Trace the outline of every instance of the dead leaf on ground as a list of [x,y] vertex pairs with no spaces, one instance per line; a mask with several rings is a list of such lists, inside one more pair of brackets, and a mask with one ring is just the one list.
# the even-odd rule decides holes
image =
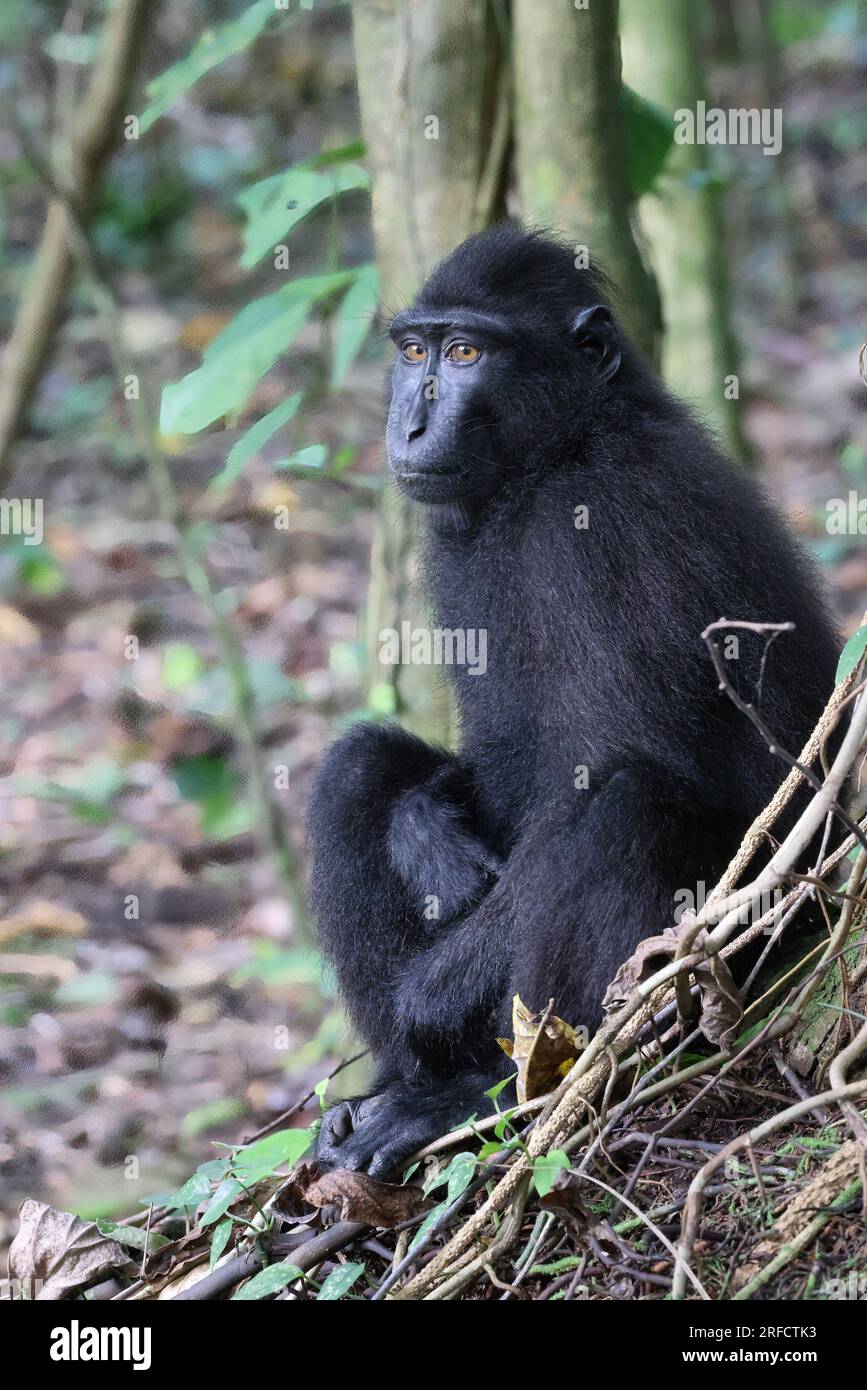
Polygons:
[[59,1300],[89,1287],[107,1277],[114,1271],[134,1267],[128,1256],[117,1242],[101,1234],[94,1222],[84,1222],[74,1215],[28,1198],[21,1206],[19,1231],[9,1251],[9,1270],[12,1277],[35,1289],[35,1299],[46,1301]]
[[385,1183],[353,1170],[335,1170],[320,1177],[304,1192],[304,1199],[313,1206],[319,1208],[334,1206],[339,1209],[339,1219],[362,1222],[383,1229],[389,1229],[414,1218],[431,1207],[432,1203],[427,1200],[419,1188]]
[[51,955],[18,953],[0,953],[0,976],[23,975],[38,977],[49,977],[63,981],[71,978],[77,974],[77,967],[72,960]]
[[513,1025],[514,1041],[502,1038],[497,1040],[500,1046],[516,1064],[518,1071],[516,1086],[518,1102],[523,1103],[548,1093],[555,1088],[572,1067],[577,1058],[587,1045],[586,1036],[552,1013],[554,999],[549,1002],[549,1010],[535,1015],[516,994],[513,1000]]
[[7,605],[0,605],[0,647],[20,647],[38,644],[40,640],[39,629],[15,608]]
[[594,1253],[606,1264],[621,1257],[625,1247],[608,1221],[589,1210],[581,1196],[581,1181],[579,1175],[563,1169],[556,1174],[551,1191],[539,1199],[538,1203],[541,1208],[554,1214],[580,1243],[589,1243]]
[[308,1162],[301,1161],[296,1164],[279,1190],[273,1202],[274,1211],[286,1220],[297,1221],[308,1220],[313,1205],[306,1195],[321,1175],[321,1170],[315,1160]]
[[[694,968],[692,972],[699,989],[701,1030],[710,1042],[728,1051],[743,1018],[743,997],[734,980],[726,962],[717,954]],[[603,1010],[606,1016],[616,1012],[642,984],[664,965],[673,960],[682,934],[694,919],[694,914],[685,912],[677,926],[666,928],[662,934],[643,939],[629,958],[622,964],[607,990],[603,1002]],[[703,929],[693,943],[697,951],[705,942],[707,934]]]
[[36,899],[13,915],[0,920],[0,945],[4,945],[19,936],[30,933],[41,933],[65,936],[78,936],[86,932],[89,924],[80,913],[46,900]]

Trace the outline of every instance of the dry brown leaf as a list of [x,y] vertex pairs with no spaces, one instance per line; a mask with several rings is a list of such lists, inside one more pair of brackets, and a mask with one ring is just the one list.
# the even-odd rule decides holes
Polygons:
[[35,1289],[34,1298],[45,1301],[59,1300],[99,1282],[117,1270],[135,1268],[128,1256],[117,1242],[101,1234],[94,1222],[84,1222],[71,1213],[62,1212],[38,1201],[26,1199],[20,1209],[20,1227],[8,1255],[10,1276]]
[[65,980],[77,975],[77,967],[72,960],[52,955],[29,953],[0,953],[0,976],[9,975],[26,975],[38,977],[52,977],[59,980]]
[[40,641],[39,629],[15,608],[5,605],[0,605],[0,647],[15,647],[35,645]]
[[[699,989],[701,1030],[710,1042],[727,1051],[736,1034],[743,1016],[743,998],[725,961],[718,955],[697,966],[692,972]],[[666,928],[662,934],[646,938],[640,942],[631,956],[622,964],[607,990],[603,1002],[603,1010],[606,1015],[616,1012],[638,988],[660,968],[673,959],[683,931],[695,919],[693,914],[686,912],[677,926]],[[706,938],[706,932],[702,929],[693,945],[699,950]]]
[[307,1196],[309,1190],[321,1176],[321,1170],[315,1160],[307,1162],[301,1161],[294,1166],[276,1196],[273,1205],[274,1211],[285,1219],[298,1221],[309,1219],[311,1204]]
[[77,936],[84,933],[88,926],[86,919],[77,912],[46,900],[37,899],[28,904],[19,912],[9,917],[0,919],[0,945],[4,945],[19,936],[28,933],[42,933],[66,936]]
[[516,1091],[519,1104],[546,1094],[555,1088],[571,1068],[586,1045],[586,1040],[570,1025],[552,1013],[554,999],[550,1001],[549,1010],[535,1015],[516,994],[513,999],[513,1025],[514,1041],[501,1038],[497,1040],[502,1049],[510,1056],[517,1066]]
[[109,881],[124,887],[138,880],[146,882],[149,887],[157,889],[183,886],[189,881],[172,849],[159,843],[138,840],[119,855],[110,866],[107,875]]
[[318,1208],[334,1206],[339,1209],[339,1219],[362,1222],[378,1228],[389,1229],[414,1218],[432,1206],[418,1187],[384,1183],[354,1170],[336,1170],[323,1175],[306,1190],[303,1198],[310,1204]]
[[713,1044],[728,1052],[738,1033],[743,1017],[743,995],[734,980],[726,962],[717,954],[695,970],[695,978],[698,985],[701,1003],[700,1016],[700,1027],[706,1038]]

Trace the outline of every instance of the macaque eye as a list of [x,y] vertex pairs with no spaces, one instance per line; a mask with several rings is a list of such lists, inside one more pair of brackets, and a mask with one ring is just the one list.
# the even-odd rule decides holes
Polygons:
[[416,364],[425,360],[427,355],[426,351],[422,344],[416,341],[409,341],[402,346],[402,354],[405,360],[411,363]]
[[465,342],[456,342],[449,347],[445,354],[448,360],[464,365],[473,364],[480,356],[480,350],[472,344]]

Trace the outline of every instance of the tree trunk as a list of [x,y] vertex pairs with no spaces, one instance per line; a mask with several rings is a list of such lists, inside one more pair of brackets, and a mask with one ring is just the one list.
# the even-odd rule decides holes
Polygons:
[[[382,282],[381,300],[387,314],[407,302],[434,264],[468,234],[483,227],[501,208],[502,184],[509,134],[509,113],[502,33],[503,6],[484,0],[427,0],[419,6],[410,0],[353,0],[353,20],[362,126],[373,183],[373,227]],[[408,620],[413,626],[429,624],[430,618],[416,590],[414,520],[409,504],[387,485],[373,551],[367,627],[374,674],[370,704],[397,715],[405,726],[434,741],[449,742],[453,733],[450,701],[441,675],[419,666],[380,666],[376,659],[379,632]]]
[[621,293],[620,314],[627,329],[651,361],[656,360],[660,331],[659,301],[654,280],[644,263],[635,236],[624,117],[621,102],[620,55],[617,0],[591,0],[587,9],[578,9],[563,0],[541,7],[537,0],[513,0],[517,178],[523,216],[528,222],[550,227],[589,249],[591,263],[597,261],[613,277]]
[[[654,190],[642,197],[640,209],[661,291],[665,329],[662,353],[662,373],[673,390],[696,408],[730,452],[743,460],[747,453],[741,429],[739,398],[725,398],[739,390],[739,358],[729,316],[728,274],[719,186],[708,177],[707,146],[696,144],[674,144]],[[631,87],[672,116],[680,108],[696,109],[697,100],[708,95],[701,73],[701,56],[696,31],[700,16],[691,0],[622,0],[622,39],[625,76]]]

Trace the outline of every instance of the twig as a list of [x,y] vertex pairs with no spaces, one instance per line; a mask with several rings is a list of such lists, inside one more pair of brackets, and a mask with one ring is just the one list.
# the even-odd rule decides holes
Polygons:
[[[803,1100],[810,1098],[810,1093],[798,1075],[786,1061],[778,1043],[774,1043],[771,1048],[771,1056],[780,1074],[788,1083],[796,1095]],[[827,1109],[817,1106],[812,1112],[817,1122],[823,1126],[827,1124],[831,1115]]]
[[[244,1145],[248,1145],[268,1135],[282,1126],[289,1119],[304,1109],[317,1094],[316,1089],[313,1089],[287,1109],[263,1126],[240,1141]],[[327,1076],[326,1080],[331,1081],[342,1071],[368,1055],[368,1050],[366,1049],[351,1057],[342,1060]]]
[[[797,768],[793,768],[768,805],[753,822],[737,852],[719,882],[712,891],[707,901],[714,903],[728,895],[752,859],[760,844],[764,841],[766,832],[775,822],[802,783],[802,777]],[[800,754],[798,762],[804,764],[812,763],[820,753],[827,739],[838,723],[843,709],[853,696],[856,677],[854,672],[836,687],[819,721]]]
[[[776,737],[753,704],[742,699],[730,681],[718,645],[710,635],[715,631],[731,628],[746,628],[759,633],[769,632],[776,636],[796,629],[793,623],[774,624],[768,623],[761,624],[721,619],[707,626],[701,635],[708,648],[719,680],[720,690],[725,692],[738,710],[747,716],[768,744],[769,750],[780,757],[791,769],[796,770],[816,793],[823,791],[823,784],[810,767],[785,749]],[[867,850],[867,837],[835,798],[830,804],[829,808],[856,838],[863,848]]]

